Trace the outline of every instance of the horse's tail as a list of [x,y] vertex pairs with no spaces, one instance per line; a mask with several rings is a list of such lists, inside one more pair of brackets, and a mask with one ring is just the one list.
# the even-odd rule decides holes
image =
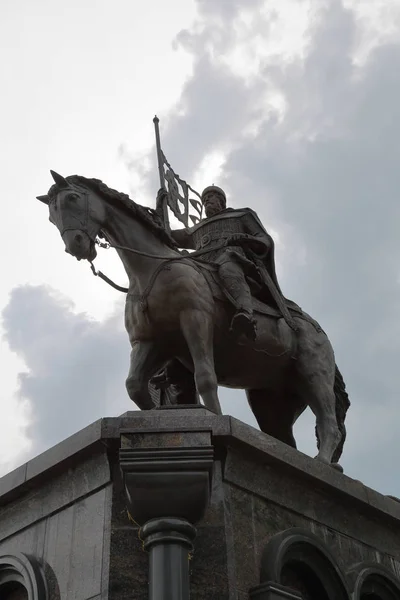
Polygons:
[[343,378],[336,364],[335,366],[335,379],[334,383],[335,403],[335,409],[337,421],[341,436],[339,443],[333,455],[332,462],[338,462],[343,450],[344,443],[346,438],[346,434],[345,419],[347,411],[350,406],[350,401],[348,396]]

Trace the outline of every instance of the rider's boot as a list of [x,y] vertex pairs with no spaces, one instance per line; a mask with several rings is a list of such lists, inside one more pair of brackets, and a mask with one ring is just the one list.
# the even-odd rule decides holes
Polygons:
[[243,335],[253,342],[256,338],[256,321],[253,315],[251,295],[248,285],[242,272],[237,265],[230,264],[228,269],[225,264],[220,270],[220,276],[224,286],[236,307],[236,312],[231,321],[230,330],[234,335],[238,336]]

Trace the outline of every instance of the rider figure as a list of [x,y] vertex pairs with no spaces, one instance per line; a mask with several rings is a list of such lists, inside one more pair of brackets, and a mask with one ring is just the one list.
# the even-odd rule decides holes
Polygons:
[[[253,314],[251,293],[248,280],[260,289],[260,284],[269,291],[269,300],[285,313],[284,300],[276,278],[274,263],[274,246],[272,238],[266,232],[254,211],[250,209],[236,209],[226,208],[226,196],[224,191],[214,184],[204,189],[201,197],[206,216],[201,222],[191,227],[172,231],[171,235],[179,247],[201,251],[201,260],[219,265],[218,271],[224,291],[236,309],[231,324],[231,330],[238,335],[243,334],[252,341],[256,338],[256,323]],[[165,190],[160,190],[157,197],[157,206],[159,210],[165,198]]]

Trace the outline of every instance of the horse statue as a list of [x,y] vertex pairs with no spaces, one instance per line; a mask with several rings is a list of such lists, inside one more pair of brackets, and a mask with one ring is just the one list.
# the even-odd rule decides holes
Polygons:
[[210,266],[179,251],[174,240],[164,227],[156,211],[137,204],[126,195],[111,189],[99,180],[75,175],[65,178],[51,171],[55,183],[44,196],[37,197],[49,206],[49,219],[59,230],[67,252],[80,260],[87,259],[91,264],[96,256],[96,243],[102,238],[117,251],[129,279],[125,310],[125,324],[131,344],[130,370],[126,382],[127,391],[133,402],[142,410],[151,410],[154,406],[148,382],[170,362],[181,365],[183,370],[193,372],[196,390],[207,408],[217,414],[222,414],[218,397],[218,385],[245,390],[252,411],[262,431],[294,447],[293,424],[308,405],[315,414],[319,461],[336,466],[342,451],[346,433],[344,422],[349,402],[342,377],[335,363],[334,352],[326,335],[317,323],[300,309],[290,312],[296,327],[290,327],[278,312],[256,304],[254,314],[257,330],[256,340],[244,344],[232,337],[230,330],[232,307],[210,282]]

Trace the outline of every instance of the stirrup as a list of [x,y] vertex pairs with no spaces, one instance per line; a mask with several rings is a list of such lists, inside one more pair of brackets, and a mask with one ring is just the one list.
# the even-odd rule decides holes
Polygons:
[[252,341],[256,341],[255,340],[257,336],[256,327],[256,322],[252,314],[247,312],[243,310],[239,310],[234,315],[231,322],[230,331],[236,335],[242,334]]

